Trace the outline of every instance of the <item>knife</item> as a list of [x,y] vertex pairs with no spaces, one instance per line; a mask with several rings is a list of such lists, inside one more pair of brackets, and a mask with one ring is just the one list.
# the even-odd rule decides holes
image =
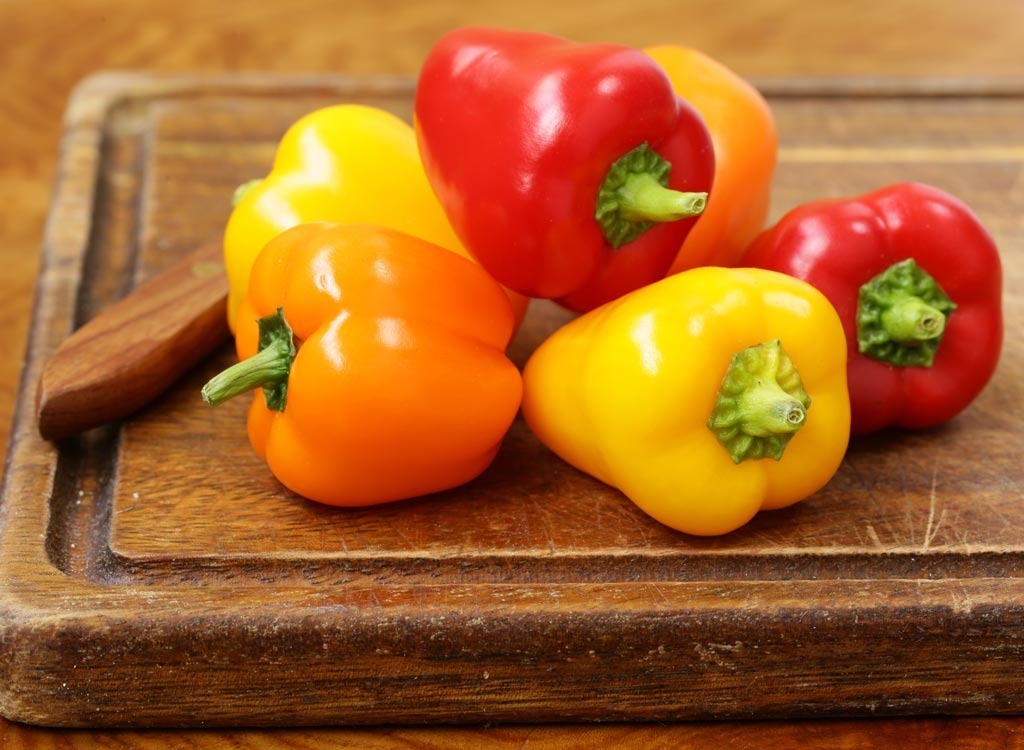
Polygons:
[[226,320],[227,279],[223,263],[221,239],[208,242],[169,269],[144,282],[118,302],[105,309],[71,335],[45,363],[37,388],[36,409],[39,433],[46,439],[57,440],[121,419],[146,406],[193,367],[227,341],[230,335]]

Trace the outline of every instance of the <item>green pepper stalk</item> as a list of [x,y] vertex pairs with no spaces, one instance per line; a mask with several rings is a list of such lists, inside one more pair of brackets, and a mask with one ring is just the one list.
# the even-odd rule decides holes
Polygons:
[[747,348],[734,355],[726,373],[713,410],[707,424],[737,464],[744,460],[767,457],[780,460],[788,442],[805,423],[810,398],[804,389],[798,372],[779,341],[775,340]]

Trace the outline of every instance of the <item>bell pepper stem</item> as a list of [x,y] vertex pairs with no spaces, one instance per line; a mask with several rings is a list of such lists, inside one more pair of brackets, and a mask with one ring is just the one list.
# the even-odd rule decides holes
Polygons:
[[740,399],[740,407],[744,413],[744,432],[753,437],[767,437],[795,432],[802,426],[806,418],[806,412],[802,404],[773,382],[761,384],[746,391]]
[[595,216],[607,241],[616,249],[634,240],[658,223],[675,221],[700,215],[706,207],[707,192],[680,192],[667,187],[671,165],[645,143],[615,161],[609,169],[599,189],[595,209]]
[[949,316],[957,307],[934,279],[911,258],[892,265],[862,285],[858,293],[857,324],[858,351],[862,354],[892,365],[903,367],[911,366],[930,367],[933,363],[945,331]]
[[203,386],[201,393],[203,399],[211,406],[217,406],[236,396],[261,387],[269,409],[283,411],[291,366],[296,353],[291,330],[280,307],[276,312],[257,321],[260,328],[259,350],[256,354],[233,365],[215,376]]
[[704,211],[707,201],[707,192],[684,192],[668,189],[650,174],[646,173],[630,174],[618,192],[620,216],[630,221],[668,222],[699,215]]
[[939,310],[917,297],[908,297],[897,301],[881,314],[882,325],[888,332],[892,340],[901,343],[913,344],[941,337],[945,327],[945,315]]
[[790,439],[805,424],[810,401],[797,371],[779,341],[775,340],[749,347],[735,354],[728,367],[707,425],[736,464],[746,459],[769,458],[780,460]]

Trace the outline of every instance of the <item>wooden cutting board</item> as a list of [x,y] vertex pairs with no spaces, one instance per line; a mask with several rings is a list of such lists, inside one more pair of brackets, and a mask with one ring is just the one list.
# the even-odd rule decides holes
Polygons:
[[[969,410],[944,428],[916,434],[888,433],[855,440],[838,475],[823,491],[794,508],[761,515],[739,532],[714,540],[684,537],[648,519],[624,497],[558,461],[517,422],[493,467],[467,487],[374,510],[320,508],[284,491],[250,450],[245,436],[243,400],[212,410],[200,402],[199,385],[232,359],[228,346],[136,418],[54,445],[37,436],[32,399],[43,362],[70,332],[142,280],[167,267],[223,228],[234,186],[267,170],[278,137],[300,114],[337,101],[365,101],[410,116],[412,90],[408,81],[250,76],[211,78],[108,74],[87,80],[71,102],[0,510],[0,711],[11,720],[58,726],[161,726],[592,720],[1014,712],[1024,711],[1024,343],[1024,87],[1013,84],[974,86],[856,82],[765,83],[783,140],[773,216],[814,197],[852,195],[899,180],[926,180],[969,201],[1001,246],[1006,272],[1007,341],[997,377]],[[566,314],[536,303],[512,352],[518,363]]]

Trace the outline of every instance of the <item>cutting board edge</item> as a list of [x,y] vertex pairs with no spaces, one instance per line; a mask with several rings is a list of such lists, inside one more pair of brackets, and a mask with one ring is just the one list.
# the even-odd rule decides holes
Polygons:
[[[756,595],[742,607],[742,600],[765,585],[727,586],[718,595],[697,584],[617,585],[619,606],[595,610],[587,587],[519,587],[478,585],[461,587],[459,607],[444,606],[442,597],[416,612],[406,597],[432,599],[423,590],[348,592],[335,600],[319,595],[282,613],[269,600],[242,619],[228,607],[217,613],[215,591],[204,609],[173,620],[162,615],[176,603],[174,590],[145,595],[146,607],[126,605],[80,614],[64,605],[68,590],[44,603],[5,600],[0,638],[0,713],[11,720],[47,726],[203,726],[515,721],[660,720],[874,715],[912,713],[1000,713],[1024,710],[1024,689],[1018,677],[1024,661],[1021,609],[1000,606],[1006,594],[1024,603],[1024,580],[999,581],[1006,590],[998,596],[992,587],[945,581],[890,582],[891,596],[878,597],[878,585],[847,586],[827,607],[813,612],[804,581],[790,586],[784,607],[758,607]],[[802,674],[772,655],[784,643],[799,644],[809,668]],[[415,681],[382,697],[376,685],[405,677],[443,691],[443,701],[431,701]],[[191,691],[181,702],[151,701],[137,694],[172,690],[186,679]],[[296,684],[307,682],[326,699],[314,705]],[[959,670],[936,669],[954,655],[967,664]],[[110,684],[138,684],[128,694],[110,695]],[[705,589],[686,606],[687,589]],[[542,604],[522,609],[520,596]],[[281,710],[268,718],[267,703]]]

